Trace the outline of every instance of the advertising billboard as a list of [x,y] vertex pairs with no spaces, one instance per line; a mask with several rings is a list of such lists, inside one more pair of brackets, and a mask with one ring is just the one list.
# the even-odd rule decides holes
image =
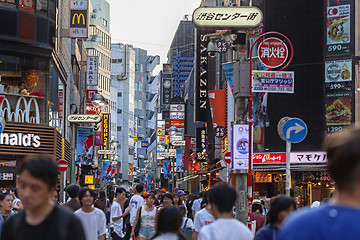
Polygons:
[[183,148],[177,148],[176,151],[176,172],[183,172],[184,170],[184,161],[185,155],[184,157],[185,149]]
[[233,141],[232,142],[232,169],[237,170],[245,170],[249,169],[249,137],[249,126],[247,125],[233,125],[232,134]]
[[[110,143],[110,139],[111,131],[110,127],[111,127],[110,119],[110,114],[103,114],[103,123],[102,127],[103,133],[103,144],[100,149],[103,150],[108,149],[109,151]],[[102,156],[102,159],[110,159],[110,155],[106,155],[107,154],[103,155],[99,155]]]
[[77,132],[76,153],[76,164],[89,165],[93,164],[94,144],[94,139],[93,128],[77,128]]
[[168,78],[163,78],[162,81],[163,81],[162,84],[163,95],[162,100],[163,98],[163,104],[170,104],[172,84],[172,79]]

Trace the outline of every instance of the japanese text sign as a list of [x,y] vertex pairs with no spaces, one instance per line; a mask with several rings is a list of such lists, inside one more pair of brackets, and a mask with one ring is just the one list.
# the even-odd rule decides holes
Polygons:
[[284,64],[288,57],[288,49],[284,41],[274,37],[270,37],[272,38],[268,38],[261,42],[258,48],[258,56],[261,62],[266,66],[270,68],[275,68],[279,67]]
[[327,163],[327,156],[326,152],[293,152],[291,153],[290,154],[290,162],[293,163]]
[[88,114],[72,114],[74,115],[69,115],[67,119],[68,119],[69,122],[74,123],[97,123],[101,121],[101,116],[93,114],[94,115]]
[[[101,150],[104,150],[109,149],[110,145],[110,133],[111,135],[110,128],[111,127],[110,120],[110,114],[103,114],[103,145],[101,146]],[[103,155],[103,159],[110,159],[110,155]]]
[[253,163],[256,164],[263,164],[282,163],[286,163],[286,153],[263,153],[259,154],[253,154]]
[[217,30],[220,29],[244,28],[248,28],[257,27],[261,22],[263,18],[263,15],[259,8],[253,7],[198,7],[193,13],[192,23],[194,24],[196,28],[203,29],[205,28]]
[[233,139],[232,144],[232,169],[238,170],[242,169],[244,170],[249,169],[249,126],[247,125],[233,125],[232,134]]
[[253,92],[260,92],[281,93],[294,93],[294,72],[274,71],[259,71],[256,70],[252,71],[252,80]]
[[88,56],[87,59],[87,86],[97,86],[98,84],[98,65],[99,61],[97,56]]
[[97,93],[98,93],[98,90],[86,90],[86,99],[87,101],[91,101],[92,96]]

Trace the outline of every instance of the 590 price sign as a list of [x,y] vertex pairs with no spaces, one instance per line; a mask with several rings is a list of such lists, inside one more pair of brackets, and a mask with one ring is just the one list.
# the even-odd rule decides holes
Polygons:
[[327,51],[329,55],[341,54],[350,53],[350,44],[335,44],[331,45],[328,45],[327,47]]

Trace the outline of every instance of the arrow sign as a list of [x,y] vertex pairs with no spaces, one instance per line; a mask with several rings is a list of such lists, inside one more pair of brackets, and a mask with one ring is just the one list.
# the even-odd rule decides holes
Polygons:
[[286,140],[292,143],[298,143],[304,140],[307,135],[308,130],[307,127],[306,123],[302,120],[298,118],[289,118],[291,119],[287,120],[283,127],[282,131],[284,136]]
[[296,134],[301,131],[305,129],[306,128],[302,126],[297,123],[295,123],[295,126],[288,128],[286,135],[286,138],[289,139],[290,137],[290,133],[295,130],[295,134]]

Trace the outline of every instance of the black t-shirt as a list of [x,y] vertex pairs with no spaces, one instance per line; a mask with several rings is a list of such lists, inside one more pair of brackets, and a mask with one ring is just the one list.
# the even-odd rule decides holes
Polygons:
[[4,222],[1,235],[1,239],[5,240],[74,240],[85,240],[85,236],[80,220],[75,217],[71,212],[58,206],[55,206],[51,213],[47,217],[43,222],[38,225],[34,226],[28,224],[25,220],[25,212],[21,211],[20,213],[13,216]]

